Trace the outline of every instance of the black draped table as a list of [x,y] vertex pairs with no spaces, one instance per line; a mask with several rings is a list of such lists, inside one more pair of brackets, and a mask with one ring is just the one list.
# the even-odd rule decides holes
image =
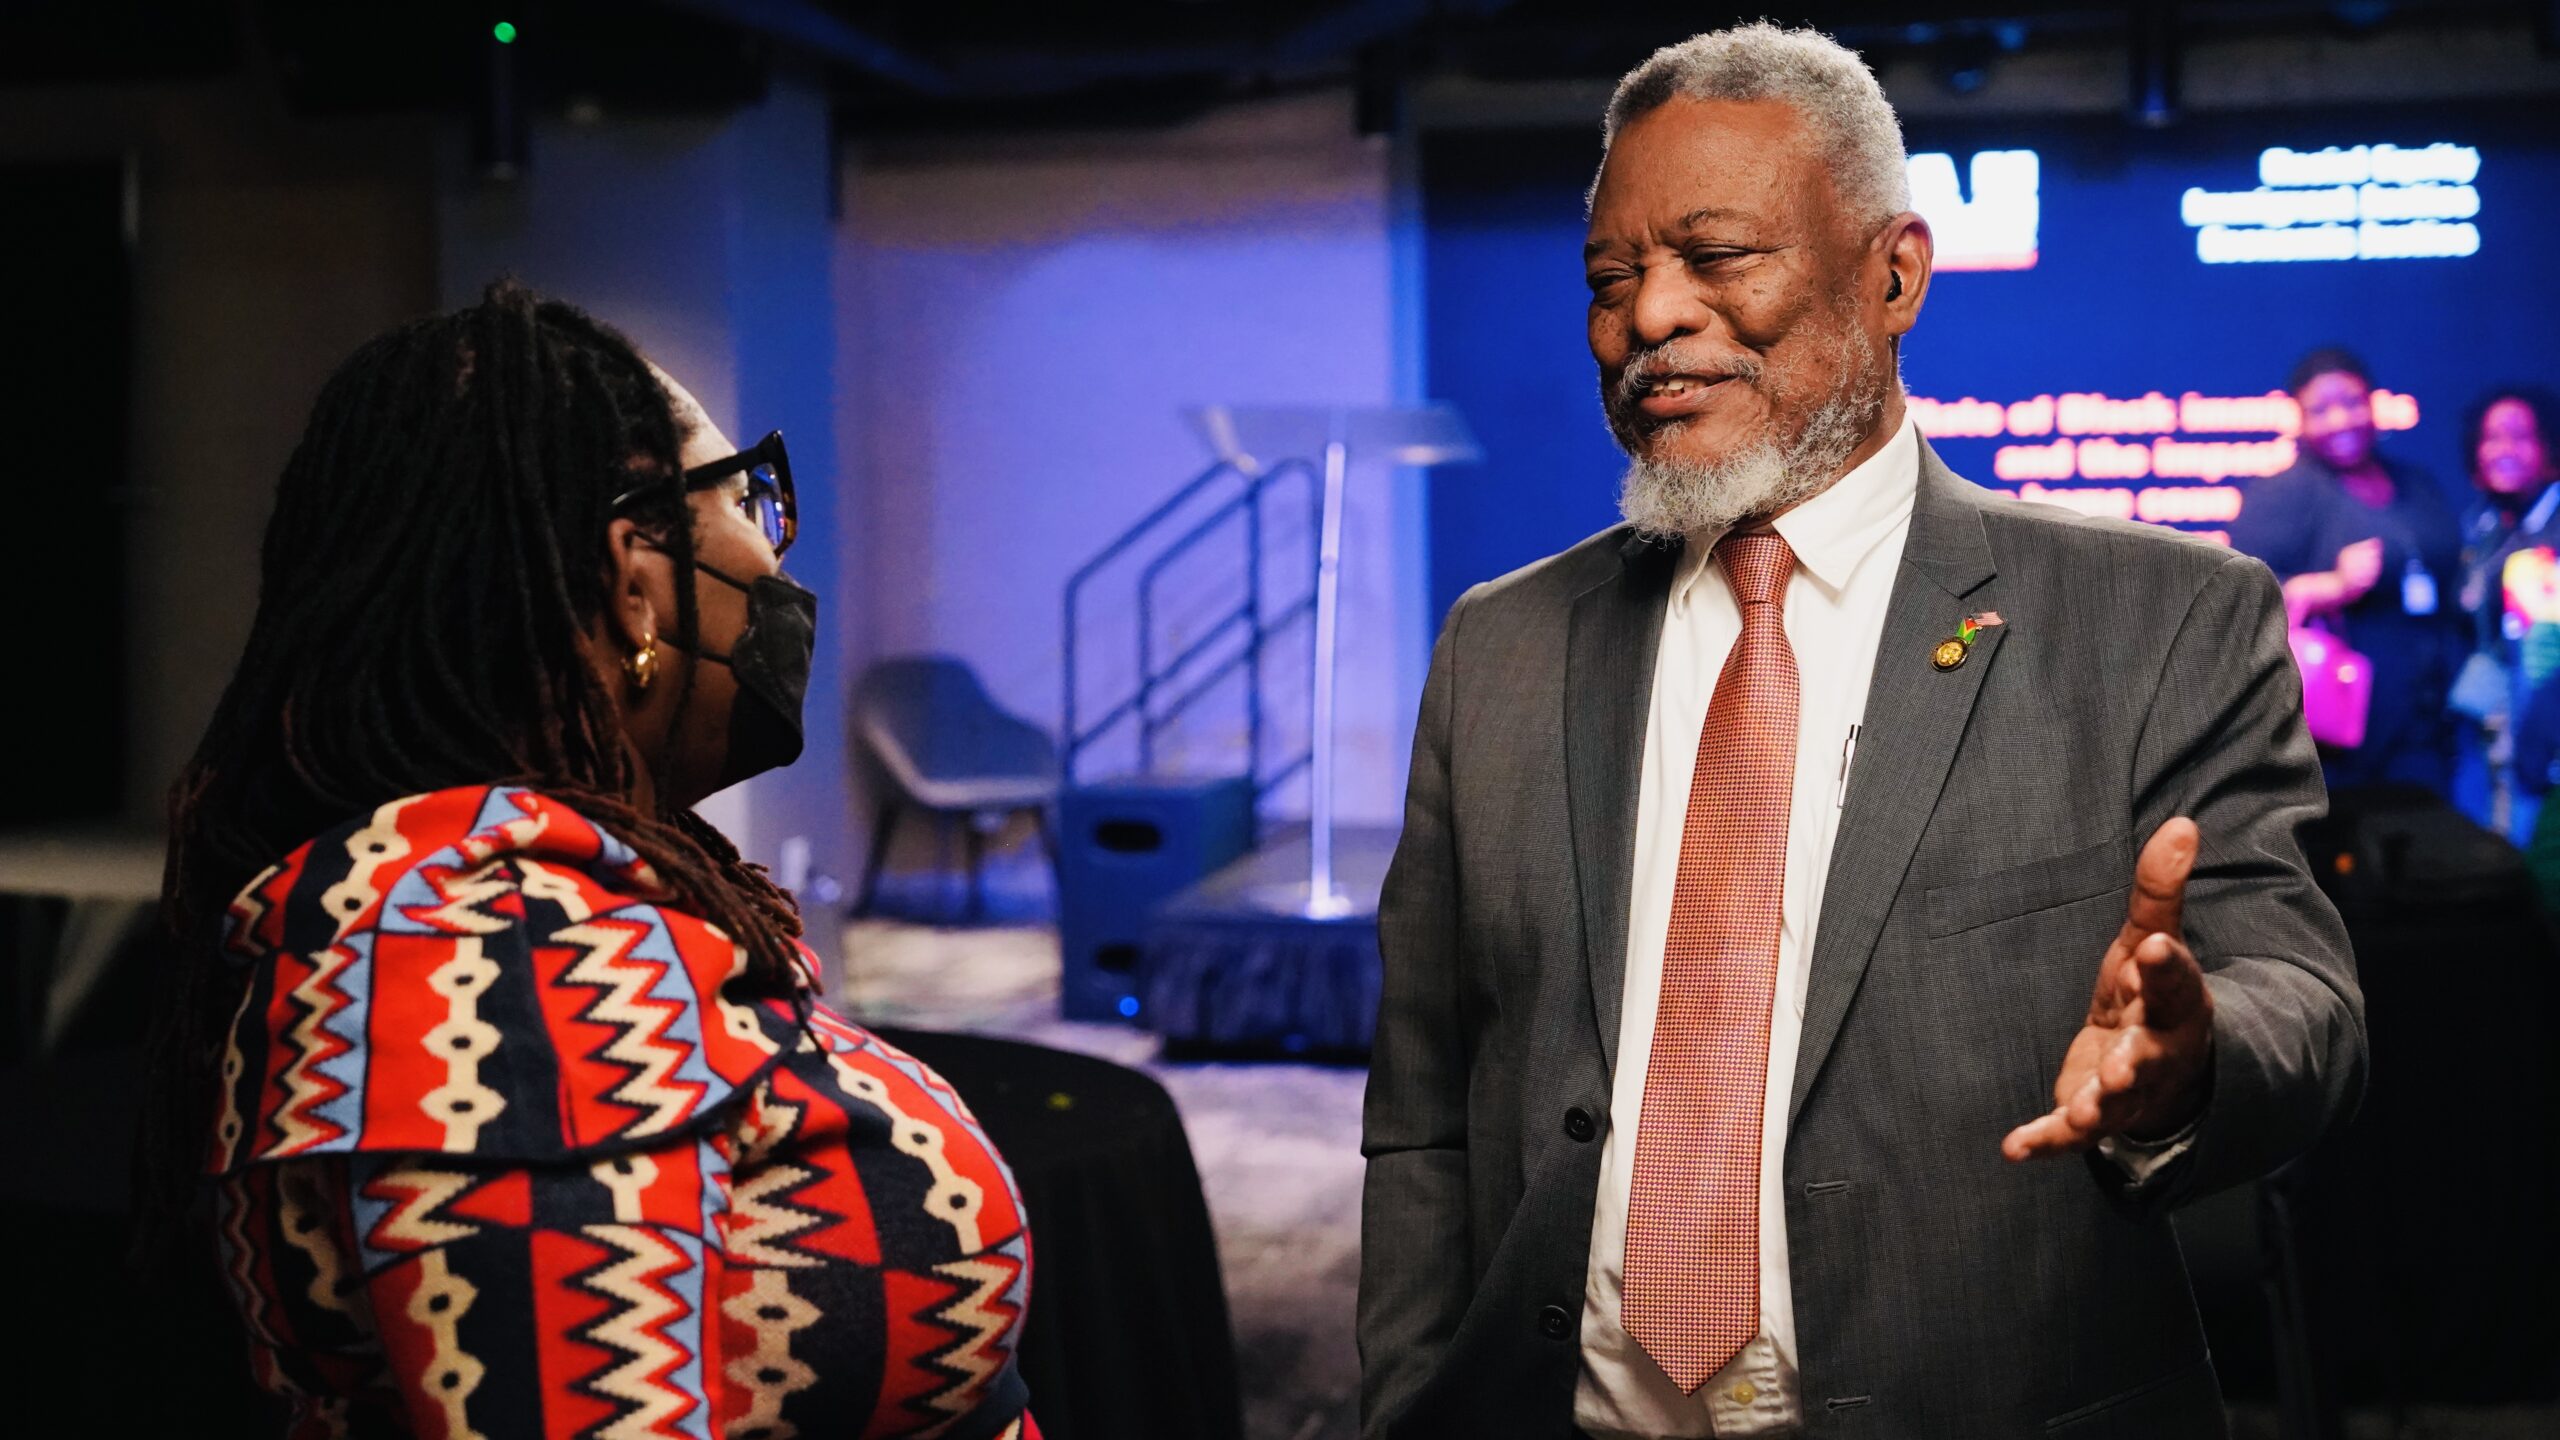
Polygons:
[[1089,1056],[987,1037],[875,1027],[875,1033],[939,1071],[967,1102],[1013,1172],[1029,1212],[1033,1250],[1032,1293],[1019,1360],[1037,1420],[1049,1440],[1221,1440],[1242,1435],[1237,1369],[1221,1271],[1201,1185],[1178,1113],[1165,1089],[1145,1074]]

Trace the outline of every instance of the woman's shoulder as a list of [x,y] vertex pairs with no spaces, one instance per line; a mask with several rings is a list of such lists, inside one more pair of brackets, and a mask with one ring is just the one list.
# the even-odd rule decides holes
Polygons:
[[2336,498],[2336,488],[2306,457],[2275,473],[2246,480],[2242,488],[2242,510],[2228,530],[2231,547],[2269,562],[2282,577],[2299,568],[2307,544],[2325,519]]
[[211,1170],[314,1154],[428,1152],[511,1160],[555,1159],[625,1148],[703,1124],[798,1038],[798,1000],[749,993],[744,950],[713,924],[680,908],[639,853],[566,803],[520,787],[475,785],[396,799],[304,844],[243,888],[227,913],[221,950],[245,972],[242,1003],[227,1040]]

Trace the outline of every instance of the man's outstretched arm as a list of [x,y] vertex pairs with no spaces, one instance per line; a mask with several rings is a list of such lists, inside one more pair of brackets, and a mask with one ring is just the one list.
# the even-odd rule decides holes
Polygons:
[[[2175,1161],[2128,1197],[2147,1208],[2172,1204],[2260,1176],[2308,1148],[2350,1113],[2362,1089],[2366,1059],[2362,1000],[2344,927],[2314,882],[2299,846],[2298,828],[2326,808],[2317,756],[2302,720],[2299,677],[2290,660],[2281,595],[2263,565],[2235,555],[2207,580],[2190,607],[2148,704],[2137,752],[2135,832],[2193,858],[2145,855],[2157,871],[2177,871],[2176,897],[2136,891],[2127,928],[2102,970],[2092,1024],[2108,1009],[2121,1028],[2082,1071],[2067,1065],[2055,1112],[2009,1137],[2012,1157],[2089,1146],[2107,1135],[2150,1133],[2192,1119],[2194,1136]],[[2194,1057],[2141,1022],[2156,1007],[2164,1020],[2202,1021],[2210,1032],[2209,1056]],[[2196,1109],[2144,1093],[2188,1071]],[[2125,1186],[2123,1170],[2101,1165],[2094,1173],[2111,1188]],[[2158,833],[2176,817],[2192,818],[2193,834]],[[2156,1006],[2142,1003],[2146,986],[2160,989]]]

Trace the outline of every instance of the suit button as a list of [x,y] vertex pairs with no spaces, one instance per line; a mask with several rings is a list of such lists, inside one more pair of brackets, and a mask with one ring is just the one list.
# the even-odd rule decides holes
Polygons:
[[1571,1318],[1563,1307],[1553,1305],[1542,1307],[1538,1314],[1538,1325],[1541,1333],[1551,1340],[1564,1340],[1570,1335],[1572,1328]]
[[1572,1107],[1566,1112],[1564,1118],[1564,1133],[1575,1142],[1589,1142],[1596,1133],[1595,1123],[1590,1113],[1580,1107]]

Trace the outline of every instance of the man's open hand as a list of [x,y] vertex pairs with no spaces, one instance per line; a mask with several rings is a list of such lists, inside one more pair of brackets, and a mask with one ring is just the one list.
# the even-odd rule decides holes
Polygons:
[[2127,918],[2104,957],[2085,1024],[2070,1045],[2054,1087],[2056,1109],[2009,1132],[2002,1151],[2012,1162],[2086,1148],[2109,1136],[2165,1138],[2191,1122],[2203,1107],[2211,1037],[2212,999],[2200,966],[2181,935],[2183,894],[2199,848],[2198,829],[2191,819],[2169,819],[2149,839],[2137,860]]

